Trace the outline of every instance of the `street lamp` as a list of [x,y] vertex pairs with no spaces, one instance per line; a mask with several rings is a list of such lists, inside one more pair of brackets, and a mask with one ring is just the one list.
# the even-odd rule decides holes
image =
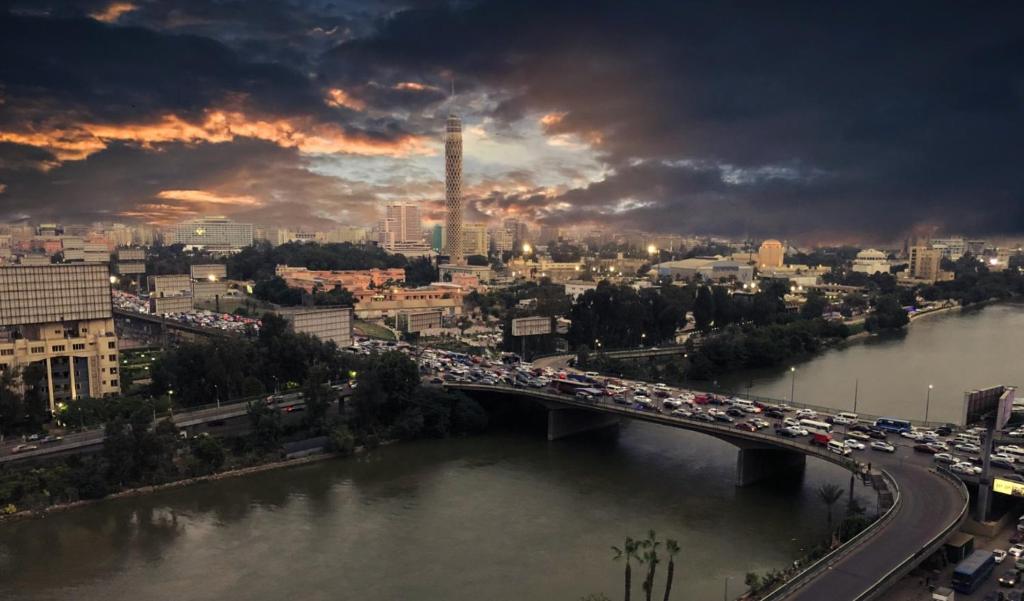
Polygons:
[[726,576],[724,584],[723,601],[728,601],[728,595],[729,583],[733,578],[733,576]]
[[641,347],[644,347],[645,343],[646,335],[646,333],[642,333],[641,336]]
[[924,420],[927,424],[929,414],[930,398],[931,392],[934,387],[932,384],[929,384],[927,388],[926,405],[925,416]]
[[652,256],[656,254],[658,251],[657,247],[653,244],[649,244],[647,248],[648,254]]
[[530,254],[532,251],[532,246],[528,243],[524,243],[522,246],[522,251],[524,255],[524,256]]
[[795,374],[796,370],[795,366],[790,366],[791,378],[791,391],[790,400],[791,404],[794,400],[795,392]]

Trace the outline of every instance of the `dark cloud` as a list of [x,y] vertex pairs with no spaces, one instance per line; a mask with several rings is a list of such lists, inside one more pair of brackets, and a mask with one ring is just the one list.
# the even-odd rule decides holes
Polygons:
[[[733,231],[738,220],[763,233],[809,233],[865,226],[878,236],[893,236],[919,219],[944,222],[951,229],[1011,232],[1024,230],[1024,178],[1016,165],[1014,148],[1023,132],[1024,83],[1018,66],[1024,57],[1024,35],[1018,25],[1023,12],[1010,3],[982,10],[960,3],[834,3],[592,2],[582,11],[578,3],[549,1],[480,2],[458,9],[445,6],[397,13],[375,35],[345,42],[327,56],[324,71],[339,82],[359,81],[381,72],[395,78],[453,73],[475,90],[505,90],[509,96],[492,114],[510,122],[539,111],[564,111],[551,133],[576,133],[591,139],[616,173],[608,182],[562,196],[569,202],[588,202],[600,196],[606,209],[627,198],[656,202],[661,214],[648,220],[640,209],[601,218],[665,228],[703,226],[712,231]],[[755,178],[735,186],[704,176],[695,187],[691,166],[662,167],[649,179],[631,177],[630,163],[634,160],[712,163],[727,171],[772,172],[800,166],[798,173],[819,174],[803,181]],[[752,213],[739,220],[708,198],[746,208]],[[575,218],[593,214],[585,204]]]
[[[387,180],[352,182],[312,171],[304,155],[355,150],[405,152],[417,136],[437,136],[451,78],[457,81],[456,105],[470,124],[489,119],[489,130],[507,143],[537,144],[535,122],[541,114],[546,136],[566,136],[600,164],[602,181],[577,165],[551,166],[565,181],[553,184],[530,173],[510,174],[470,187],[471,219],[527,214],[538,222],[565,225],[592,223],[659,230],[792,236],[813,240],[860,237],[887,240],[923,221],[972,235],[1024,232],[1024,177],[1015,152],[1024,134],[1024,31],[1019,27],[1024,10],[1009,2],[977,6],[955,2],[771,3],[649,0],[645,2],[543,0],[438,2],[329,0],[194,0],[125,2],[41,0],[8,3],[0,11],[0,185],[0,203],[13,214],[55,204],[70,182],[102,180],[115,212],[151,200],[162,189],[201,189],[261,199],[259,207],[238,207],[237,214],[295,221],[333,215],[354,218],[372,213],[364,199],[437,196],[425,192],[442,174],[397,186]],[[213,110],[244,112],[227,141],[205,131],[198,139],[108,136],[102,144],[77,138],[57,148],[45,142],[88,120],[131,127],[171,114],[195,126]],[[253,177],[266,191],[245,185],[246,162],[260,165],[267,153],[277,153],[265,167],[276,179]],[[145,168],[152,186],[114,176],[118,164]],[[289,127],[307,134],[331,126],[329,140],[294,141]],[[328,211],[332,192],[354,213]],[[76,200],[62,200],[84,216],[90,211]],[[254,118],[271,122],[256,132]]]

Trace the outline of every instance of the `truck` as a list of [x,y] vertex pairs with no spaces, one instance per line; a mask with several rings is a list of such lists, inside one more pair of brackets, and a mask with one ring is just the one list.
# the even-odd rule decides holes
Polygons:
[[826,447],[832,439],[830,435],[826,433],[812,433],[810,444],[815,445]]

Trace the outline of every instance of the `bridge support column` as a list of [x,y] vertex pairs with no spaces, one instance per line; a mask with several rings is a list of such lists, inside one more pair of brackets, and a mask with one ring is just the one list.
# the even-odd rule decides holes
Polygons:
[[618,427],[620,419],[618,416],[596,411],[592,411],[570,408],[549,408],[548,413],[548,428],[547,439],[552,441],[585,432],[611,427]]
[[771,449],[749,448],[750,449],[739,449],[737,463],[737,486],[747,486],[771,478],[786,474],[800,473],[804,470],[806,462],[806,456],[799,452],[780,449]]

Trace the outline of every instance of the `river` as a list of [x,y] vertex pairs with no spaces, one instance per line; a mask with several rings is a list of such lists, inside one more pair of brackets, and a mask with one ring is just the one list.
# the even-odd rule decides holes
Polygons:
[[624,535],[642,536],[649,528],[678,539],[684,552],[676,567],[675,599],[721,598],[728,578],[731,594],[739,595],[746,571],[784,567],[825,532],[825,509],[813,492],[824,481],[846,486],[847,473],[830,464],[810,459],[802,481],[742,488],[734,487],[736,448],[711,437],[637,422],[623,427],[618,437],[594,436],[548,443],[541,433],[512,432],[448,441],[425,441],[384,447],[356,459],[336,460],[98,504],[0,527],[0,598],[8,601],[137,599],[150,601],[413,600],[576,600],[588,593],[603,592],[616,599],[622,594],[622,565],[613,561],[609,546],[621,544]]
[[[650,528],[679,540],[683,551],[677,566],[676,599],[718,599],[728,582],[730,594],[740,594],[745,572],[784,567],[825,532],[825,509],[813,492],[822,483],[846,484],[848,476],[836,466],[810,459],[802,481],[735,488],[735,448],[714,438],[648,424],[625,424],[617,437],[585,437],[548,443],[541,432],[498,432],[473,438],[392,445],[353,459],[336,460],[125,499],[113,500],[35,520],[0,525],[0,599],[15,601],[140,599],[148,601],[413,600],[574,600],[596,591],[620,598],[622,565],[612,561],[610,548],[626,535],[641,536]],[[929,316],[914,323],[906,332],[834,349],[796,366],[795,400],[852,409],[856,381],[859,411],[923,418],[927,384],[932,383],[931,419],[955,419],[964,389],[1024,381],[1024,306],[1001,304],[966,313]],[[788,371],[739,375],[733,382],[760,394],[787,399],[793,382]]]
[[965,391],[997,385],[1024,385],[1024,303],[1000,303],[961,312],[957,310],[922,316],[902,332],[855,341],[795,364],[795,372],[784,369],[753,371],[721,379],[721,387],[779,399],[789,399],[792,391],[795,401],[853,411],[855,395],[857,412],[922,420],[928,407],[928,420],[935,422],[960,422]]

